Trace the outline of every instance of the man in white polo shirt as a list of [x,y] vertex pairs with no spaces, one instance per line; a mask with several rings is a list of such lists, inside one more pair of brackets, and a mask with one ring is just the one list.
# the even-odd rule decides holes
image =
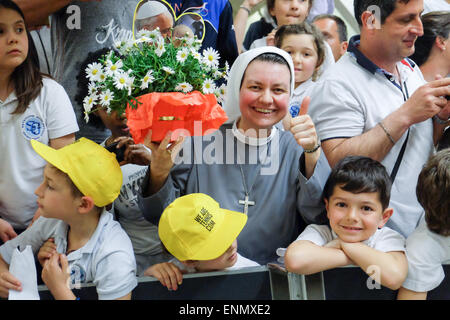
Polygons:
[[423,30],[420,15],[423,9],[423,0],[354,0],[355,16],[361,28],[361,34],[351,39],[347,53],[324,76],[313,92],[309,112],[316,126],[326,156],[331,166],[346,155],[363,155],[381,161],[394,180],[390,205],[394,210],[394,214],[386,225],[402,234],[406,237],[415,229],[423,211],[415,195],[415,191],[418,175],[423,165],[434,150],[434,145],[440,138],[445,127],[449,123],[450,105],[444,97],[450,94],[450,78],[433,81],[426,84],[418,67],[410,60],[406,58],[413,53],[415,40],[423,34]]

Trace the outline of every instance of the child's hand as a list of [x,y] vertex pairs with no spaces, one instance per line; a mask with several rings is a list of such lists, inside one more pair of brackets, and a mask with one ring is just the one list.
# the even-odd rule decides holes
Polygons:
[[56,253],[56,246],[53,238],[49,238],[41,247],[39,251],[37,256],[39,262],[41,266],[44,266],[46,260],[50,259],[52,255]]
[[9,289],[10,290],[22,291],[21,282],[16,278],[8,271],[5,271],[0,273],[0,297],[4,298],[8,298],[9,293]]
[[179,268],[172,263],[168,262],[156,264],[148,268],[144,273],[145,276],[152,276],[156,278],[160,281],[162,285],[167,287],[169,291],[170,290],[177,290],[178,286],[182,284],[182,274]]
[[7,242],[7,241],[12,239],[16,237],[17,235],[12,226],[6,220],[2,219],[0,219],[0,238],[3,242]]
[[57,296],[68,290],[71,291],[69,286],[70,276],[67,257],[65,255],[56,253],[44,262],[42,273],[42,279],[53,295],[57,300]]
[[151,151],[142,144],[135,144],[133,139],[131,137],[127,137],[123,136],[125,137],[120,137],[114,140],[114,142],[119,142],[117,147],[119,148],[124,145],[126,145],[126,149],[124,155],[124,161],[119,164],[122,165],[129,163],[139,165],[146,166],[150,165],[151,157]]

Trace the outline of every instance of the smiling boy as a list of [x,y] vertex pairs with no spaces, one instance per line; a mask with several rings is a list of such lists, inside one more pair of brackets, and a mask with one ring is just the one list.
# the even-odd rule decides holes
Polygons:
[[391,185],[390,179],[385,169],[379,162],[366,157],[356,156],[343,158],[334,168],[324,188],[324,199],[330,225],[309,225],[288,248],[285,255],[285,264],[288,271],[303,274],[310,274],[342,266],[353,264],[359,266],[367,273],[369,267],[374,266],[378,268],[382,285],[394,290],[400,287],[407,275],[407,262],[405,254],[405,240],[403,236],[387,227],[383,227],[393,213],[393,208],[388,208]]

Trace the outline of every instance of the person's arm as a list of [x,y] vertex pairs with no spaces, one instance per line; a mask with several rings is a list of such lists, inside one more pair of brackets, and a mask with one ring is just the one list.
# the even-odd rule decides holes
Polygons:
[[[441,112],[447,103],[446,99],[441,97],[450,94],[450,78],[443,79],[430,82],[417,89],[411,97],[400,107],[385,118],[381,124],[377,125],[370,130],[360,135],[350,138],[339,138],[326,140],[322,143],[322,147],[326,155],[331,167],[332,167],[342,158],[350,154],[356,154],[366,156],[379,161],[383,160],[394,144],[391,139],[396,143],[407,130],[412,125],[426,120]],[[384,132],[383,125],[388,133]]]
[[65,136],[53,139],[50,139],[49,143],[50,147],[54,148],[55,149],[59,149],[65,146],[74,142],[75,140],[75,134],[73,133],[71,134],[65,135]]
[[248,19],[252,8],[263,0],[244,0],[241,5],[238,9],[236,15],[234,19],[234,27],[239,53],[243,52],[243,43]]
[[401,287],[398,292],[397,299],[398,300],[426,300],[427,296],[427,292],[417,292]]
[[348,265],[353,263],[352,262],[343,250],[331,247],[319,246],[310,241],[303,240],[299,240],[292,243],[287,249],[285,256],[285,267],[290,272],[307,275],[312,274],[326,270]]
[[149,167],[150,177],[148,186],[143,189],[143,196],[149,196],[155,194],[160,190],[165,183],[174,164],[174,160],[177,154],[181,149],[184,139],[180,139],[169,146],[171,132],[168,132],[159,145],[155,143],[151,142],[151,130],[144,140],[144,145],[151,150],[151,159]]
[[374,267],[380,272],[375,276],[380,276],[380,280],[382,285],[396,291],[406,278],[408,271],[408,263],[404,252],[397,251],[393,252],[383,252],[372,248],[360,242],[354,243],[349,243],[340,241],[341,247],[347,256],[366,273]]

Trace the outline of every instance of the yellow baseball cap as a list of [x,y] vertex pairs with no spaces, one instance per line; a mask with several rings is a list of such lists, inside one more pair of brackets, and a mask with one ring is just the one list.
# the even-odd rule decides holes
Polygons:
[[31,144],[33,148],[41,157],[54,166],[68,175],[72,181],[82,194],[92,198],[96,206],[103,207],[113,202],[119,194],[122,184],[122,172],[118,162],[117,162],[115,154],[110,152],[98,144],[86,138],[80,138],[80,139],[59,149],[54,149],[36,140],[31,140]]
[[212,198],[206,194],[198,193],[194,193],[177,198],[166,208],[161,216],[158,229],[160,239],[169,252],[180,261],[193,260],[211,260],[216,258],[223,254],[230,246],[240,233],[247,221],[247,215],[241,213],[220,208],[219,204]]

